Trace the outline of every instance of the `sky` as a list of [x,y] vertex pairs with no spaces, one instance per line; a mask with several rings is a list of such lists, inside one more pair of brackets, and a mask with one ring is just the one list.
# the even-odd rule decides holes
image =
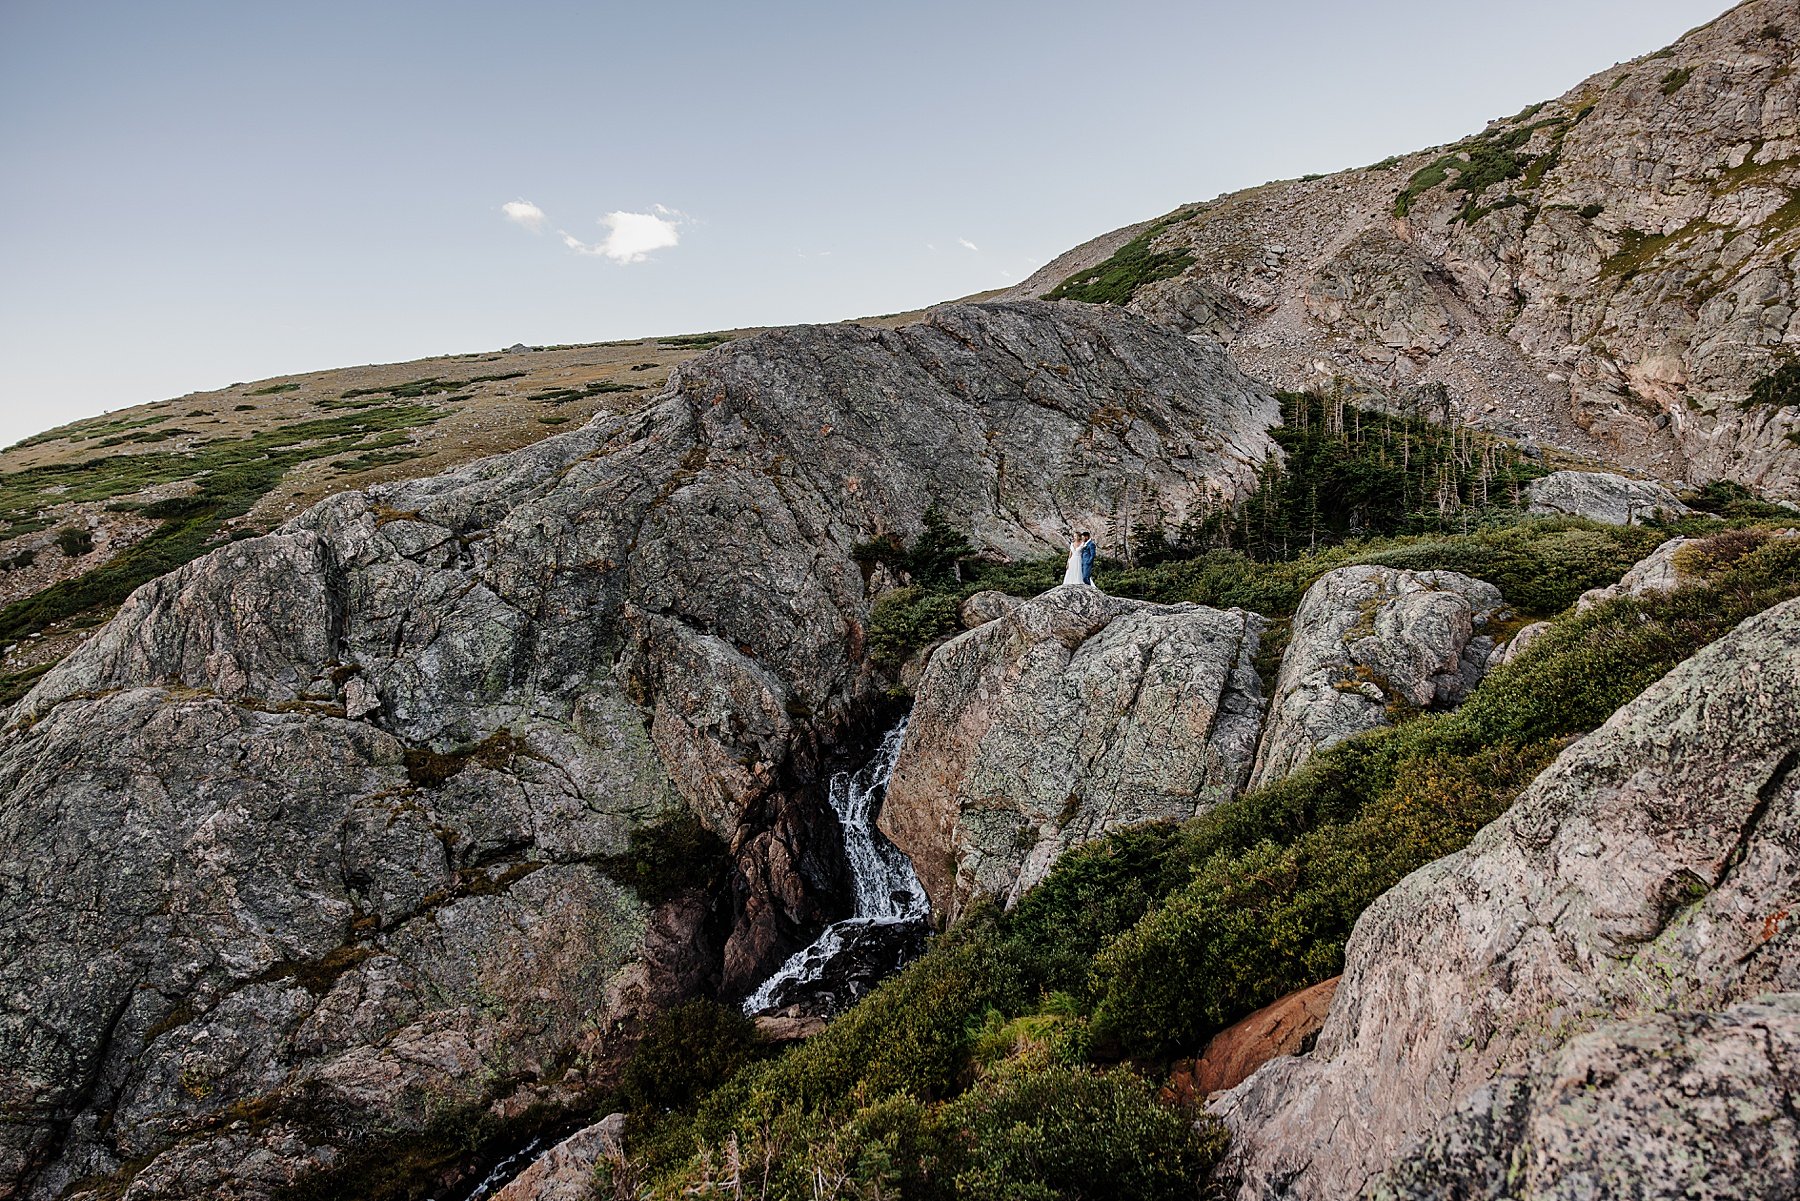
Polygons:
[[1109,0],[887,0],[632,3],[183,0],[0,0],[0,445],[85,415],[285,373],[530,344],[581,342],[894,313],[1012,283],[1087,238],[1219,193],[1452,141],[1717,16],[1728,0],[1261,0]]

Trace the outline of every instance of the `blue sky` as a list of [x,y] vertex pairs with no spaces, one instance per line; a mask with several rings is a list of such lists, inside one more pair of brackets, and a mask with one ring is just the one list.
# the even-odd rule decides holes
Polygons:
[[569,342],[891,313],[1013,282],[1064,249],[1108,229],[1265,180],[1352,166],[1462,136],[1718,15],[1723,0],[1516,0],[1505,5],[1434,0],[1065,3],[1061,0],[599,4],[515,3],[0,0],[0,444],[90,413],[282,373],[533,343]]

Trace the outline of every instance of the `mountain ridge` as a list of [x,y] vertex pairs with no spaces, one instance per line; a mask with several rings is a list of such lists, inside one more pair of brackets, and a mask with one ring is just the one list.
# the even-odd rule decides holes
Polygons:
[[1082,272],[1124,270],[1128,307],[1170,330],[1219,337],[1249,374],[1285,389],[1340,387],[1375,400],[1439,391],[1463,420],[1676,481],[1736,480],[1775,498],[1800,498],[1800,415],[1784,388],[1759,401],[1756,391],[1784,365],[1795,341],[1793,249],[1800,245],[1800,132],[1794,63],[1800,12],[1783,0],[1748,0],[1662,49],[1619,64],[1456,143],[1402,154],[1370,166],[1236,191],[1097,238],[1063,255],[1004,295],[1088,295]]

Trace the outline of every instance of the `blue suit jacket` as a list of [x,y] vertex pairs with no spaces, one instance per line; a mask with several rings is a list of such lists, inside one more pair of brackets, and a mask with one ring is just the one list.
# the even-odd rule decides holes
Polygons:
[[1082,546],[1080,553],[1080,560],[1084,582],[1092,580],[1093,566],[1097,552],[1097,546],[1091,539]]

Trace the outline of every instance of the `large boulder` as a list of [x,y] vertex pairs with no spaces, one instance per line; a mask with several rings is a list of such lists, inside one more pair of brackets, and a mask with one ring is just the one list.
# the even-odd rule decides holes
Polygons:
[[1555,1071],[1551,1056],[1569,1039],[1611,1018],[1661,1011],[1713,1011],[1769,992],[1800,990],[1800,852],[1800,599],[1754,617],[1674,670],[1569,749],[1465,849],[1409,875],[1362,914],[1348,945],[1343,980],[1313,1054],[1273,1062],[1214,1104],[1235,1132],[1231,1174],[1241,1197],[1337,1198],[1356,1195],[1380,1174],[1416,1153],[1416,1145],[1502,1070]]
[[1277,403],[1208,348],[1103,309],[1030,304],[952,307],[897,331],[837,325],[744,338],[684,365],[652,405],[438,477],[334,496],[269,537],[231,544],[134,593],[113,623],[9,710],[0,746],[0,1196],[39,1198],[88,1189],[142,1197],[265,1197],[291,1186],[357,1194],[356,1170],[438,1172],[469,1130],[591,1106],[648,1012],[685,995],[742,993],[849,905],[834,821],[820,793],[828,754],[861,738],[888,685],[864,652],[870,588],[851,551],[870,537],[913,534],[927,506],[940,504],[986,552],[1042,551],[1064,530],[1149,496],[1175,509],[1252,484]]
[[1187,604],[1159,605],[1111,597],[1090,587],[1059,587],[945,643],[927,665],[882,810],[880,827],[912,860],[939,920],[952,921],[976,895],[1010,901],[1039,880],[1066,849],[1121,827],[1152,820],[1188,818],[1238,792],[1249,771],[1262,714],[1261,686],[1252,662],[1265,621],[1253,613]]
[[1499,591],[1489,584],[1449,570],[1416,572],[1361,564],[1332,571],[1311,585],[1294,614],[1290,641],[1273,689],[1269,719],[1263,731],[1250,787],[1263,787],[1288,776],[1314,753],[1362,731],[1391,723],[1402,710],[1442,710],[1457,705],[1484,675],[1495,644],[1482,630],[1503,609]]
[[1566,470],[1552,473],[1532,481],[1526,486],[1528,512],[1581,517],[1595,522],[1619,525],[1642,524],[1655,517],[1672,518],[1688,515],[1692,511],[1664,485],[1653,481],[1634,479],[1611,473]]
[[1717,1011],[1653,1014],[1603,1025],[1577,1038],[1530,1070],[1510,1071],[1472,1093],[1423,1145],[1370,1190],[1377,1201],[1579,1201],[1607,1197],[1678,1201],[1699,1197],[1736,1201],[1784,1201],[1800,1195],[1800,1118],[1792,1094],[1800,1057],[1800,994],[1784,993]]

